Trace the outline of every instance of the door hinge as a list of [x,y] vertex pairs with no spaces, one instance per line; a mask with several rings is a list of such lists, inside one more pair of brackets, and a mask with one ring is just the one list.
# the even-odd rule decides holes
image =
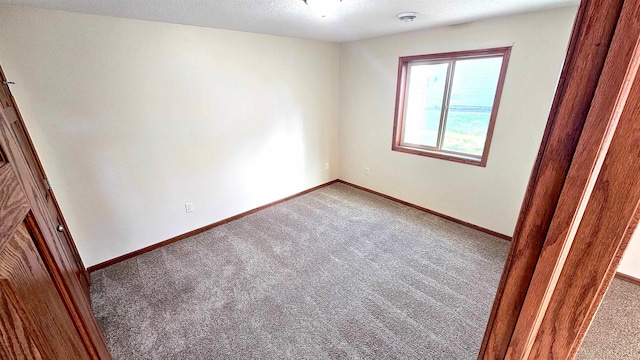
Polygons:
[[9,93],[9,95],[13,96],[11,90],[10,86],[8,85],[14,85],[15,83],[10,81],[4,80],[3,79],[2,84],[5,85]]
[[48,179],[49,178],[44,178],[44,183],[47,190],[51,190],[52,188]]

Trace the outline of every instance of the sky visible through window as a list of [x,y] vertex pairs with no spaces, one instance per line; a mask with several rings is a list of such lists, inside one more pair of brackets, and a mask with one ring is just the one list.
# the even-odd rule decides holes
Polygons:
[[[459,60],[455,62],[449,107],[443,141],[440,147],[445,150],[480,156],[483,152],[503,58],[499,57]],[[445,89],[446,78],[449,62],[438,64],[415,64],[410,66],[407,106],[405,120],[404,142],[432,147],[436,146]]]
[[461,152],[476,155],[482,155],[489,124],[494,99],[503,58],[499,58],[488,58],[468,60],[460,60],[456,62],[455,71],[452,86],[450,103],[442,148],[446,150]]

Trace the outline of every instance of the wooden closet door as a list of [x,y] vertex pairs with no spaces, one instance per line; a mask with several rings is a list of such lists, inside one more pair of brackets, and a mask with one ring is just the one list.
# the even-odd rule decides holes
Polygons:
[[89,353],[43,260],[42,254],[37,247],[38,239],[42,237],[33,218],[28,200],[10,164],[5,159],[0,158],[0,237],[0,338],[0,359],[91,359]]
[[[11,168],[29,206],[33,226],[37,227],[36,245],[44,263],[69,314],[80,336],[87,348],[92,359],[107,359],[111,358],[100,330],[92,311],[86,279],[86,271],[79,259],[75,250],[75,246],[69,237],[64,236],[66,230],[64,224],[62,232],[57,229],[61,215],[57,212],[53,213],[47,200],[51,194],[43,190],[42,186],[38,185],[39,173],[37,168],[26,158],[36,155],[32,148],[25,148],[24,139],[29,139],[25,129],[21,124],[19,117],[12,98],[7,101],[8,92],[6,84],[0,84],[0,147],[2,148],[5,165]],[[22,135],[16,129],[25,131]],[[66,357],[57,357],[62,359]]]
[[67,264],[67,268],[77,277],[83,290],[88,294],[89,290],[89,277],[72,238],[68,231],[66,222],[61,212],[53,191],[50,186],[42,166],[15,101],[11,93],[8,82],[0,66],[0,105],[4,113],[9,129],[13,134],[18,145],[22,156],[28,166],[29,175],[47,211],[51,218],[51,225],[58,232],[57,236],[61,240],[60,245],[63,249],[64,256],[58,255],[59,259]]

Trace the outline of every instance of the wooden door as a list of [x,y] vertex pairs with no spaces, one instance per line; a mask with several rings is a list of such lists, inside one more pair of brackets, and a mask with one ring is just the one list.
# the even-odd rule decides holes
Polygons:
[[89,359],[90,355],[78,331],[46,266],[39,248],[42,236],[33,218],[30,205],[12,167],[6,160],[6,156],[1,155],[0,160],[0,229],[0,337],[0,359]]
[[[9,92],[4,85],[0,94],[0,144],[4,166],[12,169],[15,178],[23,192],[30,209],[31,228],[27,227],[37,241],[37,248],[62,301],[91,357],[95,359],[111,359],[100,330],[92,313],[84,266],[78,262],[74,244],[57,229],[61,215],[57,212],[52,214],[47,198],[51,199],[50,192],[46,192],[38,182],[41,171],[33,167],[28,158],[32,158],[31,162],[38,160],[32,148],[25,148],[24,142],[29,139],[12,99],[9,104],[6,100]],[[7,192],[3,184],[0,192]]]
[[22,155],[27,162],[31,178],[40,196],[45,204],[51,219],[51,224],[57,231],[65,254],[67,254],[68,259],[59,258],[67,264],[69,271],[73,272],[78,279],[83,289],[88,295],[90,279],[78,252],[70,233],[67,230],[67,224],[61,212],[58,204],[37,154],[15,101],[11,93],[8,82],[1,67],[0,68],[0,104],[8,121],[9,127],[13,134],[20,148]]

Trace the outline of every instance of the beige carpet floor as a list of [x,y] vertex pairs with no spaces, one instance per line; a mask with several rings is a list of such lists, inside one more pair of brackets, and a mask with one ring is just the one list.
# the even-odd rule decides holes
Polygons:
[[94,310],[114,359],[476,359],[509,246],[508,242],[342,184],[329,186],[93,273],[91,293]]
[[576,358],[580,360],[635,360],[640,359],[640,286],[620,279],[614,279],[602,302],[579,350]]

